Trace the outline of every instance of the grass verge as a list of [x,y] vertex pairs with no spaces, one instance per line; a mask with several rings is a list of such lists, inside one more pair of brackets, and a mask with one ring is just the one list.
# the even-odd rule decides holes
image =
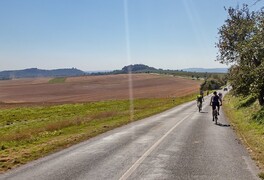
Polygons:
[[192,94],[184,97],[174,98],[152,99],[138,99],[134,100],[134,116],[133,120],[130,119],[129,100],[106,101],[75,104],[70,104],[51,106],[27,107],[10,109],[0,109],[0,172],[4,172],[10,169],[20,165],[39,158],[85,140],[112,129],[129,123],[158,113],[178,105],[196,98],[196,94]]
[[263,112],[264,112],[258,104],[257,102],[253,102],[251,97],[244,98],[240,97],[234,97],[229,94],[225,96],[224,106],[224,110],[232,126],[235,130],[249,151],[252,157],[252,159],[256,161],[259,167],[262,172],[259,175],[260,178],[264,179],[264,116],[262,116]]

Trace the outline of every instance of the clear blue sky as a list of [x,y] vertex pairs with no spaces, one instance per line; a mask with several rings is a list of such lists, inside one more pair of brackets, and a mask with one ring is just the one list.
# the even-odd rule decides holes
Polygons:
[[[84,70],[108,70],[119,69],[130,63],[134,64],[141,63],[158,68],[169,69],[179,69],[193,67],[203,67],[208,68],[227,67],[214,61],[218,52],[214,45],[218,39],[217,30],[224,22],[227,16],[224,7],[235,6],[245,3],[251,5],[256,1],[250,0],[0,0],[0,70],[22,69],[33,67],[44,69],[69,68],[74,67]],[[250,8],[258,8],[264,5],[262,0]]]

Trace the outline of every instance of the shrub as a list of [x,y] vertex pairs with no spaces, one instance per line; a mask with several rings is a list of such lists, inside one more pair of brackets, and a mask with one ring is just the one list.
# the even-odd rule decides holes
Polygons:
[[254,96],[249,96],[245,99],[240,101],[239,106],[238,104],[237,108],[247,107],[251,105],[256,101],[256,97]]
[[262,109],[258,111],[258,112],[253,115],[253,119],[261,124],[264,124],[264,108],[262,108]]

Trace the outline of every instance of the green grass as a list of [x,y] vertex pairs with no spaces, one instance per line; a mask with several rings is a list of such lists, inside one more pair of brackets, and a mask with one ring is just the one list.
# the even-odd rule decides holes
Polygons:
[[196,98],[196,94],[187,96],[178,98],[148,99],[138,99],[134,100],[134,114],[133,119],[131,119],[130,112],[130,104],[128,100],[105,101],[76,104],[70,104],[51,106],[27,107],[11,109],[0,109],[0,172],[3,172],[9,169],[36,159],[69,146],[88,139],[106,131],[155,114]]
[[251,97],[244,98],[238,97],[234,97],[230,95],[225,96],[224,105],[225,114],[229,117],[230,122],[241,139],[248,149],[253,159],[255,160],[262,171],[259,176],[264,179],[264,117],[263,115],[264,109],[259,106],[257,102],[253,102]]
[[50,84],[63,83],[66,81],[66,77],[58,77],[54,78],[50,80],[49,81]]

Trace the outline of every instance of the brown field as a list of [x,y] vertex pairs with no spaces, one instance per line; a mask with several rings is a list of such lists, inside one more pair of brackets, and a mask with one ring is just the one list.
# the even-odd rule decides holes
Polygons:
[[[64,83],[53,84],[49,83],[50,78],[19,79],[13,80],[0,81],[0,106],[4,107],[9,106],[23,104],[57,103],[64,103],[87,102],[105,100],[128,99],[129,97],[128,75],[124,74],[120,75],[91,76],[75,77],[68,77]],[[133,94],[133,98],[153,98],[176,97],[187,95],[198,91],[200,83],[199,81],[192,80],[184,78],[153,74],[132,74]]]

